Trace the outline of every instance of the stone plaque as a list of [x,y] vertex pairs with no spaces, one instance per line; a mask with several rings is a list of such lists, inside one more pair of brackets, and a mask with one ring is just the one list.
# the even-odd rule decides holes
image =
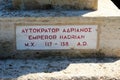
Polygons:
[[52,50],[56,49],[54,50],[69,49],[96,49],[97,47],[97,42],[98,38],[97,34],[98,35],[97,31],[98,27],[97,25],[58,25],[60,26],[56,25],[42,25],[38,26],[34,25],[32,26],[17,26],[16,29],[16,49],[19,50]]

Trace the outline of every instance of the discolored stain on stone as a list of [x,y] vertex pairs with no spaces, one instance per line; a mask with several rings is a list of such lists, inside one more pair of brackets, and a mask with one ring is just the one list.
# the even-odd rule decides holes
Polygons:
[[6,51],[7,52],[11,51],[12,43],[8,41],[1,43],[1,45],[2,49]]
[[13,4],[14,8],[19,9],[50,9],[54,8],[59,9],[59,8],[68,9],[88,9],[97,10],[97,0],[13,0]]

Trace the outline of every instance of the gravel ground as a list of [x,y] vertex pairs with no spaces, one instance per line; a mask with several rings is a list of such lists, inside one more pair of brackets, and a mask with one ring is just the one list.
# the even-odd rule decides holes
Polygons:
[[[3,79],[7,79],[24,80],[77,80],[85,78],[85,80],[89,80],[88,79],[92,80],[93,77],[97,79],[94,80],[98,80],[98,78],[102,78],[106,80],[113,79],[114,77],[114,80],[120,80],[120,61],[119,59],[111,58],[80,58],[76,59],[58,58],[52,58],[53,57],[49,58],[36,60],[9,60],[11,59],[5,60],[0,60],[0,78]],[[77,78],[79,79],[74,79]],[[52,78],[54,79],[51,79]]]

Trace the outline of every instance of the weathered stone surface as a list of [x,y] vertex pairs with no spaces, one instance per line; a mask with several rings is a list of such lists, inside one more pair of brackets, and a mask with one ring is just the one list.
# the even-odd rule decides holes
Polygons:
[[[85,17],[71,17],[67,18],[63,17],[49,17],[47,18],[1,18],[0,21],[0,40],[1,44],[0,46],[2,49],[0,51],[0,57],[3,58],[11,57],[12,58],[39,58],[51,56],[55,56],[78,57],[106,57],[104,56],[111,57],[120,57],[120,36],[117,34],[120,34],[120,21],[119,17],[112,17],[102,18],[104,17],[99,18],[89,17],[91,18]],[[32,51],[30,50],[26,51],[22,51],[16,50],[16,41],[15,30],[16,24],[23,25],[30,25],[31,23],[32,21],[32,25],[46,25],[53,24],[51,25],[60,24],[58,25],[67,24],[74,24],[78,25],[85,24],[95,24],[99,26],[98,37],[98,49],[94,50],[90,49],[92,50],[84,49],[86,50],[55,50],[51,51],[47,50],[43,51]],[[6,45],[3,45],[4,44]],[[5,56],[6,55],[8,56]]]
[[13,0],[13,2],[14,8],[19,9],[46,9],[57,8],[58,10],[58,7],[64,9],[86,9],[97,10],[97,0]]
[[3,74],[1,75],[0,76],[1,80],[120,80],[120,61],[119,59],[111,58],[101,58],[103,59],[95,58],[86,58],[82,59],[80,58],[76,59],[72,59],[56,58],[54,57],[53,59],[52,57],[50,58],[35,60],[1,60],[0,63],[3,66],[0,66],[0,74]]

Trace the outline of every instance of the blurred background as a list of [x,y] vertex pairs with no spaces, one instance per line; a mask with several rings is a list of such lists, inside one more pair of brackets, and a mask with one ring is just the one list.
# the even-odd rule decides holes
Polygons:
[[119,9],[120,9],[120,0],[112,0]]

